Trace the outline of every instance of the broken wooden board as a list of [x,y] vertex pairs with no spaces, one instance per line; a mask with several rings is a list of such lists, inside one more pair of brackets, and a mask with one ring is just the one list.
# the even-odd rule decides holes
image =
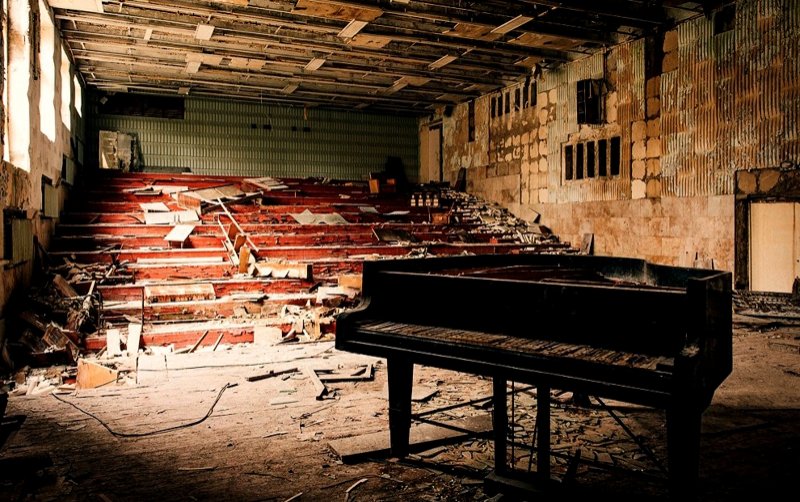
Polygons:
[[312,280],[312,264],[290,263],[285,263],[270,261],[260,261],[255,263],[256,275],[260,277],[292,278]]
[[358,371],[351,374],[330,373],[318,375],[320,381],[324,383],[355,382],[362,381],[369,381],[374,379],[374,365],[370,363]]
[[[411,427],[409,448],[410,452],[423,451],[440,445],[456,443],[473,436],[485,436],[492,432],[492,422],[489,414],[444,422],[446,425],[472,431],[473,435],[429,424],[423,424]],[[389,430],[329,441],[329,446],[341,459],[345,463],[351,463],[367,457],[385,456],[390,454],[390,445]]]
[[106,352],[109,357],[116,357],[121,355],[120,336],[120,329],[111,328],[106,331]]
[[360,292],[362,289],[362,274],[344,274],[339,276],[338,277],[338,283],[339,287],[347,288],[356,290]]
[[162,202],[155,202],[151,203],[140,203],[139,205],[145,213],[154,212],[170,212],[169,207]]
[[212,300],[216,299],[216,293],[213,285],[209,283],[201,283],[199,284],[167,285],[161,286],[145,286],[144,291],[145,301],[150,304],[157,303],[182,302],[193,301]]
[[173,225],[179,223],[186,223],[197,222],[200,220],[196,211],[192,210],[184,210],[186,211],[163,212],[144,212],[145,224],[150,225]]
[[290,188],[284,184],[280,181],[270,177],[263,177],[261,178],[248,178],[243,180],[243,183],[264,191],[271,191],[284,190]]
[[69,298],[75,297],[79,296],[73,287],[60,275],[56,274],[53,278],[52,282],[54,286],[64,297]]
[[177,199],[180,206],[189,209],[200,209],[204,203],[212,204],[216,204],[218,200],[229,200],[238,198],[246,195],[243,191],[234,185],[224,185],[224,186],[179,192]]
[[127,348],[128,355],[135,356],[138,354],[142,332],[143,324],[135,323],[129,323],[128,327]]
[[194,230],[196,226],[192,224],[179,224],[172,228],[172,229],[164,238],[165,241],[182,243],[186,241],[189,236]]
[[278,376],[288,374],[299,372],[297,367],[283,368],[285,369],[275,370],[276,369],[271,370],[266,373],[246,377],[246,381],[250,382],[254,382]]
[[84,359],[79,359],[77,371],[76,386],[77,389],[87,389],[94,388],[109,384],[117,381],[119,374],[117,370],[103,366],[94,362]]
[[242,274],[247,273],[249,268],[251,259],[252,257],[250,247],[246,245],[243,245],[239,253],[238,260],[239,260],[238,271]]
[[415,242],[418,240],[407,231],[401,229],[383,228],[374,228],[373,233],[378,240],[382,242]]
[[303,225],[318,225],[322,224],[333,225],[346,225],[350,223],[337,213],[323,213],[315,214],[307,209],[300,213],[290,213],[290,216],[296,220],[299,223]]

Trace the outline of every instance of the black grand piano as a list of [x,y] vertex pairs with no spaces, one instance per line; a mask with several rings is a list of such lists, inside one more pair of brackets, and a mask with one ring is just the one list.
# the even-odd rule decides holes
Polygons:
[[506,382],[510,380],[537,385],[537,462],[536,485],[550,485],[549,401],[551,388],[666,409],[669,487],[674,497],[696,494],[701,418],[715,391],[732,370],[731,273],[719,271],[662,266],[635,259],[572,255],[488,255],[365,262],[363,274],[363,300],[359,307],[338,317],[335,345],[337,349],[387,358],[391,454],[402,457],[408,453],[413,369],[415,363],[492,377],[494,408],[495,471],[486,479],[502,484],[513,483],[513,474],[506,466],[507,424]]

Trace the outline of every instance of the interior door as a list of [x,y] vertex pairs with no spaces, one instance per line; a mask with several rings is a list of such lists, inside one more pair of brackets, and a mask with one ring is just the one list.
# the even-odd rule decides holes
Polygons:
[[795,276],[800,276],[800,264],[798,258],[800,232],[797,230],[800,223],[800,204],[789,202],[785,203],[750,203],[750,289],[756,291],[791,293]]

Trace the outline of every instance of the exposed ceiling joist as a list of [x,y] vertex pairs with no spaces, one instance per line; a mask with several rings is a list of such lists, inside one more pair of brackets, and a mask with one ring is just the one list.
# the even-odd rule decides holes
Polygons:
[[411,113],[420,113],[442,103],[459,102],[530,76],[534,69],[568,62],[618,42],[667,26],[671,9],[639,0],[534,0],[467,2],[460,0],[202,0],[50,0],[64,38],[86,82],[99,88],[125,87],[134,92],[190,93],[197,96],[215,94],[252,99],[259,96],[294,103],[310,103],[353,108],[362,103],[371,110],[397,110],[406,106]]

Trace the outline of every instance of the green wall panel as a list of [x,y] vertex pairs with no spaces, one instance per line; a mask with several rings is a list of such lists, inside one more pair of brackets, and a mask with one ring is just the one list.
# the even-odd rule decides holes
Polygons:
[[183,120],[111,115],[95,115],[90,118],[90,161],[97,163],[98,130],[107,130],[135,133],[139,139],[145,167],[189,168],[196,174],[220,175],[301,177],[324,176],[339,179],[365,179],[369,172],[382,171],[389,156],[400,157],[409,179],[416,180],[418,172],[418,132],[416,119],[412,117],[326,110],[314,108],[280,107],[253,103],[187,98],[185,102],[185,116]]

